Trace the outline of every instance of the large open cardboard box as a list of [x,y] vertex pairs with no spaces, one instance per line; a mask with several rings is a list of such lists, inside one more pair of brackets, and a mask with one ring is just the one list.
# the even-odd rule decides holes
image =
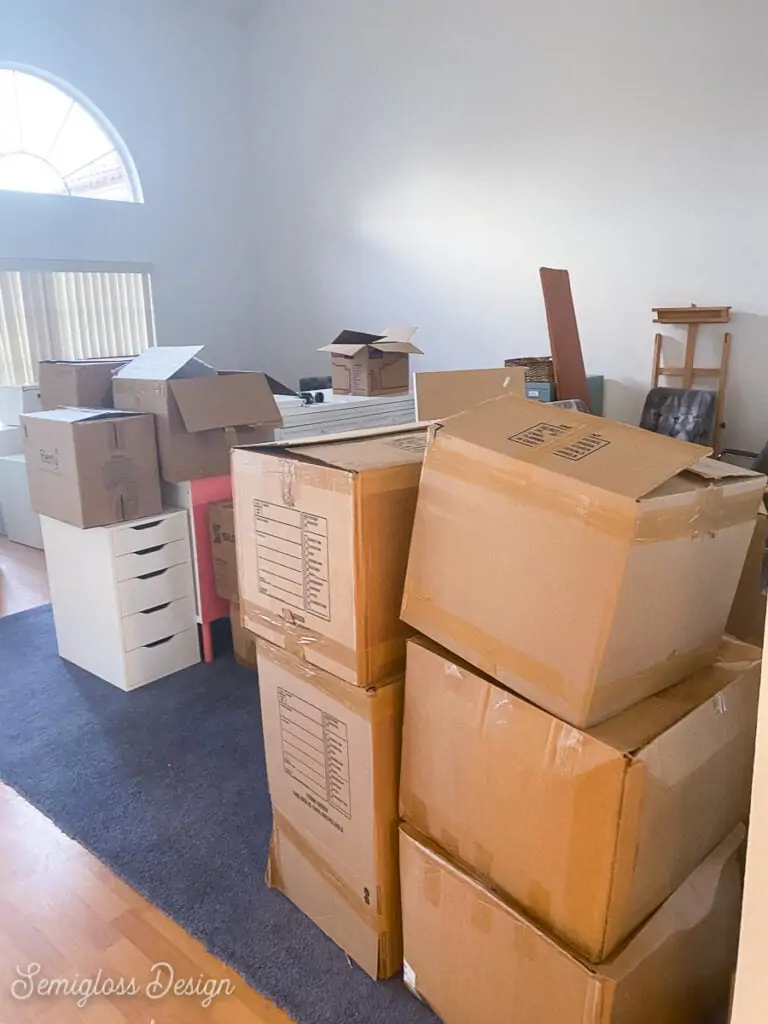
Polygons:
[[711,662],[725,627],[765,486],[765,476],[706,458],[707,449],[608,420],[508,396],[486,402],[431,428],[419,493],[403,603],[403,620],[519,693],[576,726],[594,725]]
[[443,419],[465,411],[487,400],[511,393],[526,397],[525,370],[521,367],[419,372],[414,373],[414,391],[417,420],[424,421]]
[[403,825],[400,844],[404,945],[404,978],[408,986],[433,1008],[446,1024],[704,1024],[711,1010],[727,995],[737,947],[741,896],[740,855],[746,830],[740,825],[687,879],[614,956],[597,967],[584,961],[514,908],[453,865],[433,843]]
[[400,816],[445,847],[452,858],[526,910],[534,918],[595,963],[604,959],[676,889],[703,859],[748,815],[760,671],[761,649],[724,637],[715,665],[583,733],[510,692],[430,642],[421,638],[408,641]]
[[244,626],[268,641],[299,653],[311,664],[362,687],[403,672],[405,659],[405,640],[411,631],[399,620],[400,605],[426,434],[423,426],[346,433],[287,444],[276,444],[234,449],[232,461],[240,600]]
[[403,679],[366,690],[352,686],[263,641],[258,641],[257,656],[268,779],[274,814],[274,825],[267,879],[269,884],[283,892],[373,978],[385,978],[400,970],[402,962],[397,835],[397,796],[402,716]]
[[174,483],[229,474],[229,454],[232,446],[271,440],[282,421],[267,375],[259,372],[231,372],[217,371],[197,358],[203,346],[151,348],[119,370],[112,383],[115,408],[155,414],[161,473],[164,480]]
[[152,416],[114,411],[65,408],[23,415],[21,419],[31,503],[36,512],[83,528],[106,525],[156,515],[162,511],[162,505],[154,424]]

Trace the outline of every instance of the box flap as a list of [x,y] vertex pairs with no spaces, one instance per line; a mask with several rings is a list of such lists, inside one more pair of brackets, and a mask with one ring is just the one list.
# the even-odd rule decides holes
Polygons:
[[354,355],[360,352],[367,346],[383,339],[385,335],[379,335],[349,330],[344,330],[328,345],[323,346],[319,351],[334,352],[345,355]]
[[275,378],[268,374],[263,374],[266,378],[273,395],[277,395],[295,397],[300,397],[298,392],[279,381]]
[[[154,380],[168,380],[178,375],[202,350],[204,346],[169,346],[150,348],[130,362],[117,373],[116,377],[123,379]],[[200,368],[206,364],[199,363]]]
[[282,419],[265,374],[258,371],[218,375],[214,377],[192,378],[172,381],[170,386],[187,432],[198,432],[220,428],[253,425],[278,427],[282,425]]
[[138,412],[109,409],[90,409],[67,407],[40,412],[24,414],[22,420],[31,420],[47,422],[51,421],[72,423],[99,420],[110,420],[128,418],[143,414]]
[[752,470],[712,458],[704,458],[689,467],[688,471],[706,479],[712,480],[757,477],[763,475]]
[[387,353],[416,354],[423,354],[422,350],[410,342],[394,341],[385,340],[371,344],[371,348]]
[[447,420],[436,428],[438,440],[441,436],[455,437],[513,460],[538,466],[548,471],[633,499],[638,499],[673,476],[697,462],[712,450],[611,420],[531,401],[512,395],[506,395],[486,402]]

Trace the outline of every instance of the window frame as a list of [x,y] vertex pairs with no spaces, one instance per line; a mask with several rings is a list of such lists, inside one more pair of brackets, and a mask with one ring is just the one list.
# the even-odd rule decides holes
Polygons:
[[0,70],[16,71],[39,78],[56,88],[82,107],[95,121],[113,145],[122,160],[133,196],[132,200],[124,200],[118,199],[106,200],[97,196],[75,196],[70,194],[60,195],[43,192],[22,192],[6,189],[0,190],[0,194],[5,193],[12,195],[42,195],[69,200],[84,199],[90,201],[121,203],[130,205],[134,203],[143,204],[145,200],[138,170],[129,149],[118,130],[98,106],[72,84],[52,73],[33,65],[0,59]]

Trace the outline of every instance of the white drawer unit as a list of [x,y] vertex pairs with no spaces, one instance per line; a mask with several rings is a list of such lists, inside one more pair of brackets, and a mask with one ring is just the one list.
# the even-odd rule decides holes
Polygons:
[[59,654],[64,658],[124,690],[135,689],[200,661],[187,511],[175,510],[147,519],[84,530],[48,517],[40,516]]

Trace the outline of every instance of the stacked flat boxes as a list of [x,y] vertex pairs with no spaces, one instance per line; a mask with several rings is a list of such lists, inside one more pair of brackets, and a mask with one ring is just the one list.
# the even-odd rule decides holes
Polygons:
[[382,432],[358,432],[297,442],[236,448],[232,460],[240,619],[245,632],[257,638],[257,661],[268,776],[274,821],[267,877],[269,884],[283,892],[374,978],[385,978],[400,970],[402,959],[398,861],[398,791],[405,643],[409,630],[398,619],[426,433],[422,428],[396,427]]
[[550,1019],[575,1024],[698,1023],[726,992],[735,956],[740,906],[739,856],[748,804],[755,727],[760,651],[723,635],[766,479],[707,458],[707,450],[620,424],[508,397],[488,402],[430,429],[404,593],[403,619],[424,635],[408,644],[401,788],[401,863],[405,980],[449,1024],[519,1024]]

